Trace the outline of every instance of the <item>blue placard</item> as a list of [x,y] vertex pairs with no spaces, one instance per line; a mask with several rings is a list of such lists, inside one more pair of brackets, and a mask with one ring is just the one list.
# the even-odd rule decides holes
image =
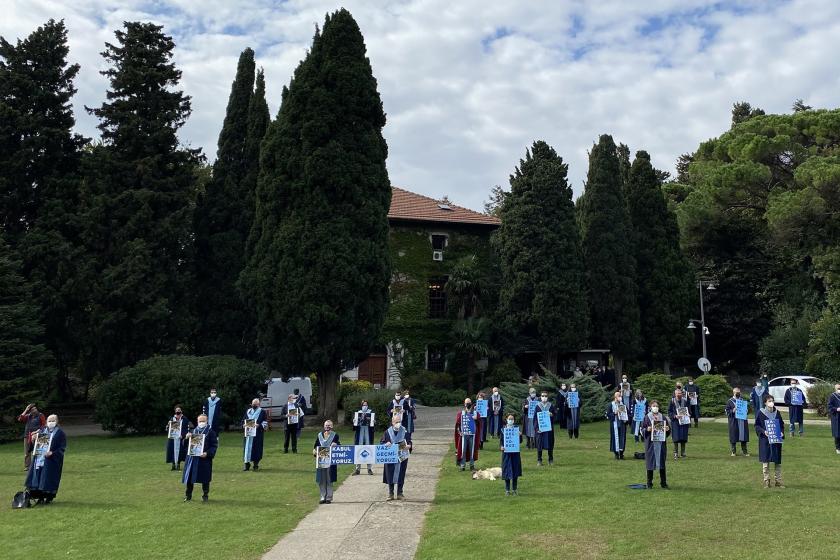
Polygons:
[[794,405],[799,406],[803,405],[803,394],[801,390],[791,390],[791,404]]
[[471,413],[464,411],[461,414],[461,435],[475,435],[475,421]]
[[476,400],[476,411],[481,418],[486,418],[488,413],[488,401],[483,399],[478,399],[480,400]]
[[579,393],[570,391],[567,396],[567,400],[569,408],[578,408],[580,402],[579,397]]
[[635,422],[639,422],[643,421],[646,407],[646,403],[636,403],[634,406],[634,418],[633,418]]
[[331,450],[331,464],[354,464],[354,446],[333,446]]
[[747,420],[748,414],[748,401],[741,399],[736,399],[735,404],[735,415],[736,419],[741,420]]
[[399,463],[398,447],[397,445],[385,446],[387,445],[375,445],[375,463],[380,464]]
[[765,432],[768,439],[769,443],[774,444],[780,444],[783,442],[780,424],[778,419],[766,419],[765,422]]
[[551,419],[549,411],[540,411],[536,413],[537,417],[538,427],[538,432],[542,433],[552,431],[552,426]]
[[503,429],[503,442],[504,452],[509,453],[520,453],[519,429],[518,425],[513,427],[507,427]]
[[536,409],[537,405],[537,401],[535,400],[528,400],[528,407],[527,416],[530,420],[534,417],[534,413]]

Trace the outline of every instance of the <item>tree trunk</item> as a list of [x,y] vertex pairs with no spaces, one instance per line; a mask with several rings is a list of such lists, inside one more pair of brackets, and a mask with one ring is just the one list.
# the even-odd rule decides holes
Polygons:
[[552,374],[556,375],[558,367],[558,352],[553,350],[546,349],[543,354],[546,369],[548,369]]
[[666,375],[670,375],[671,374],[670,361],[668,360],[664,360],[663,363],[663,371]]
[[475,360],[473,355],[468,356],[467,375],[467,389],[468,397],[473,398],[475,375]]
[[624,363],[623,357],[621,357],[614,355],[613,360],[615,368],[615,383],[617,388],[621,382],[621,376],[623,372],[623,361]]
[[338,379],[340,375],[340,369],[334,369],[321,372],[317,372],[318,390],[318,410],[317,417],[320,424],[327,420],[331,420],[338,425],[337,411],[337,399]]

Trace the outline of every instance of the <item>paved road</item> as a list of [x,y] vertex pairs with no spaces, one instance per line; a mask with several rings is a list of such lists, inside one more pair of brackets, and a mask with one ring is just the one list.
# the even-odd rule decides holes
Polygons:
[[342,485],[336,489],[332,504],[319,506],[299,523],[293,531],[287,534],[264,556],[263,560],[285,560],[292,556],[303,554],[307,558],[315,560],[350,559],[379,560],[409,560],[413,558],[419,542],[425,515],[433,501],[441,463],[450,446],[456,409],[417,407],[418,419],[413,439],[414,447],[406,473],[405,500],[386,502],[387,487],[382,481],[382,466],[374,467],[374,477],[364,474],[348,477]]

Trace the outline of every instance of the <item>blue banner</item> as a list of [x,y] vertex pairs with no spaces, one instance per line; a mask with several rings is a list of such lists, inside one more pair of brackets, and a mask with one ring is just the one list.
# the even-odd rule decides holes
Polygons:
[[333,446],[331,449],[331,464],[354,464],[354,446]]
[[536,409],[537,405],[537,401],[535,400],[528,400],[528,407],[527,416],[530,420],[534,417],[534,413]]
[[540,411],[536,413],[537,417],[538,427],[538,431],[541,433],[552,431],[552,426],[551,419],[549,411]]
[[398,453],[399,449],[397,445],[386,446],[384,445],[375,445],[375,464],[399,463],[399,455]]
[[461,435],[475,435],[475,421],[471,412],[462,411],[461,416]]
[[803,405],[804,400],[804,396],[801,390],[791,390],[791,404],[799,406]]
[[478,399],[480,400],[476,400],[476,411],[481,418],[486,418],[488,413],[488,401],[483,399]]
[[634,406],[634,416],[633,418],[635,422],[639,422],[643,421],[645,413],[646,403],[636,403]]
[[503,442],[504,452],[509,453],[514,453],[512,452],[520,453],[519,429],[518,425],[513,427],[507,427],[503,429]]
[[783,443],[781,430],[779,420],[777,419],[766,419],[765,422],[765,432],[768,439],[769,443],[774,444],[779,444]]
[[567,396],[567,400],[569,408],[578,408],[580,403],[579,398],[579,393],[570,391]]
[[735,415],[736,419],[741,420],[747,420],[748,414],[748,401],[741,399],[736,399],[735,404]]

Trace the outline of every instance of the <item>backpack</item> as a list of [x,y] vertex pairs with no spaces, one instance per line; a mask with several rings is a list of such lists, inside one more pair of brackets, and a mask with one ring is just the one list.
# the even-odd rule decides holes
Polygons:
[[12,503],[12,508],[16,509],[31,508],[31,502],[30,504],[31,497],[29,491],[22,491],[15,494]]

